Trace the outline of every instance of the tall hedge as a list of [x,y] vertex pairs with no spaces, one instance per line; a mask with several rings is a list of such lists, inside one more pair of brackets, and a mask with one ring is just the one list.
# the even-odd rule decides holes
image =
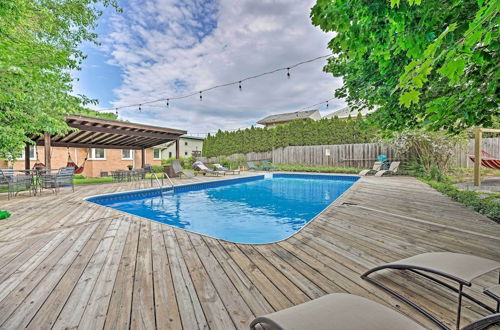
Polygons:
[[220,130],[214,135],[210,135],[204,140],[203,151],[203,156],[208,157],[227,155],[238,153],[259,152],[272,150],[274,148],[293,146],[338,144],[365,143],[370,142],[378,135],[375,129],[367,126],[360,116],[355,119],[342,120],[337,118],[327,119],[322,119],[318,121],[309,120],[299,121],[299,120],[272,128],[265,128],[253,127],[243,130],[229,132]]

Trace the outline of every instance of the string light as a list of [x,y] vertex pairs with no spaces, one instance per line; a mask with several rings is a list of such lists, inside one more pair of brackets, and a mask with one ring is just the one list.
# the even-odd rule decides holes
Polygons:
[[[328,108],[329,101],[331,101],[335,99],[336,98],[332,98],[325,101],[320,102],[315,104],[304,107],[298,110],[295,111],[298,112],[310,109],[318,106],[324,104],[326,104]],[[211,131],[213,132],[203,133],[192,133],[190,132],[187,134],[192,135],[205,135],[205,136],[209,134],[217,133],[217,131]],[[224,130],[229,132],[231,131],[235,131],[249,128],[247,127],[242,127],[238,128]]]
[[[200,93],[200,101],[202,97],[201,93],[216,89],[233,85],[238,85],[241,91],[241,83],[242,83],[248,80],[255,79],[281,71],[287,71],[287,77],[290,78],[290,70],[299,66],[316,61],[322,59],[326,59],[334,56],[330,54],[321,56],[307,60],[285,67],[279,68],[252,76],[251,76],[231,82],[214,86],[197,92],[191,92],[191,93],[175,97],[161,98],[154,100],[133,104],[125,105],[117,107],[117,109],[128,108],[139,106],[140,109],[142,105],[164,102],[166,100],[175,100],[188,98]],[[103,111],[111,111],[115,108],[108,108],[106,109],[100,109]]]
[[118,108],[115,109],[115,113],[118,117]]
[[201,102],[202,100],[202,91],[198,92],[200,93],[199,98]]
[[166,104],[167,108],[169,108],[169,99],[167,99]]

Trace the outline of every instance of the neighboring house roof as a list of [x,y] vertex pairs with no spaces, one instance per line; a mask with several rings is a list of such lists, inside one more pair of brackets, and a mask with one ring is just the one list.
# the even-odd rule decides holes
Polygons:
[[206,138],[197,136],[185,135],[181,135],[180,138],[187,139],[202,140],[203,140]]
[[256,122],[263,125],[267,124],[276,123],[287,122],[300,119],[305,119],[310,118],[314,120],[317,120],[321,118],[321,116],[318,110],[309,110],[305,111],[299,111],[295,112],[272,115],[266,117]]
[[330,118],[337,117],[341,119],[346,118],[350,116],[353,118],[357,117],[359,112],[363,116],[365,116],[375,111],[375,109],[371,110],[366,109],[362,109],[361,111],[357,110],[353,110],[351,111],[350,107],[346,107],[341,109],[337,110],[332,113],[326,115],[322,118]]

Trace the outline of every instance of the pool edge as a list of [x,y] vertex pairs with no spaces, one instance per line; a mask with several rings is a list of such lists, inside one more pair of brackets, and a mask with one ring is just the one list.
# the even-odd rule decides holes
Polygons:
[[[334,201],[328,205],[320,212],[298,230],[292,234],[282,239],[276,241],[263,243],[248,243],[236,242],[192,231],[152,219],[133,214],[87,200],[90,198],[106,195],[120,195],[136,191],[160,190],[161,188],[138,189],[116,193],[95,195],[83,198],[85,201],[102,207],[109,208],[124,215],[135,217],[167,226],[171,228],[185,231],[189,233],[194,234],[229,243],[234,244],[248,245],[251,246],[256,245],[261,246],[280,243],[289,239],[298,234],[316,220],[321,215],[332,207],[339,206],[355,186],[362,180],[363,176],[351,174],[321,173],[299,172],[271,172],[269,173],[290,174],[313,175],[336,176],[357,177],[358,179],[354,181],[352,185],[339,196]],[[264,172],[263,174],[251,175],[245,177],[247,178],[254,178],[264,176]],[[211,181],[209,182],[231,181],[240,178],[230,178],[216,181]],[[197,183],[190,183],[188,184],[177,185],[171,188],[193,185]],[[201,184],[205,182],[198,182]]]

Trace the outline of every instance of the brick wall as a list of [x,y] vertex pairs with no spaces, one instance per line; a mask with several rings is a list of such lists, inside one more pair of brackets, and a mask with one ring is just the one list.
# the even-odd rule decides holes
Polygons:
[[[119,169],[127,170],[127,165],[132,164],[136,169],[141,167],[141,150],[133,150],[134,156],[134,160],[122,160],[122,149],[105,149],[105,160],[96,160],[88,159],[86,163],[82,174],[86,177],[99,177],[102,172],[108,172]],[[60,168],[66,166],[68,158],[68,149],[64,147],[51,147],[51,164],[53,169]],[[73,161],[79,166],[81,166],[88,153],[88,149],[84,148],[69,148],[69,152]],[[25,169],[24,159],[18,159],[14,164],[4,161],[0,161],[0,167],[4,167],[13,166],[14,169]],[[161,165],[161,160],[153,160],[153,149],[146,149],[145,163],[153,165]],[[40,162],[45,164],[44,153],[44,147],[37,147]],[[32,168],[36,162],[34,159],[30,161],[30,168]]]

